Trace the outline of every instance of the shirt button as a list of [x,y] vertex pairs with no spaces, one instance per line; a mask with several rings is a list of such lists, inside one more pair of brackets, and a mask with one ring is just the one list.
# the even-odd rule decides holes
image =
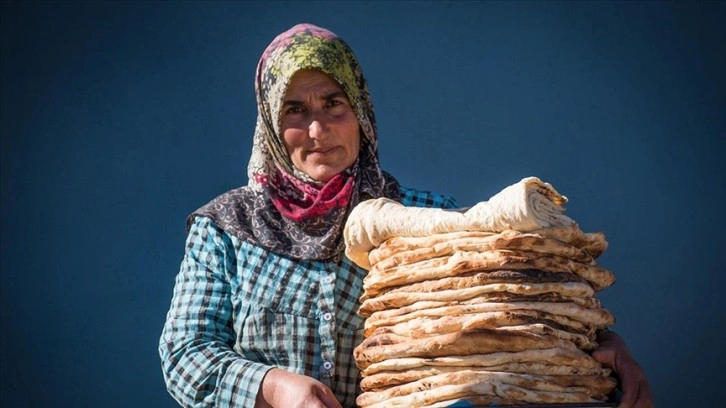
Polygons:
[[330,361],[326,361],[323,363],[323,367],[327,370],[331,370],[333,366],[333,365]]
[[326,321],[331,321],[333,317],[331,313],[326,313],[323,315],[323,319]]
[[334,277],[331,275],[329,275],[324,278],[324,282],[329,284],[333,282],[334,281]]

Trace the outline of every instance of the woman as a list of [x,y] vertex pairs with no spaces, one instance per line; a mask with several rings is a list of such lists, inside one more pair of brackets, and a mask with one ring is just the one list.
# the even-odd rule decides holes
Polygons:
[[[248,171],[249,185],[225,193],[191,215],[185,256],[176,282],[170,311],[160,340],[160,351],[168,390],[184,406],[293,407],[354,407],[360,376],[352,356],[353,348],[362,341],[362,318],[356,314],[365,272],[343,256],[342,232],[349,210],[363,199],[389,197],[410,206],[456,208],[459,204],[449,197],[402,187],[379,167],[375,117],[367,86],[355,56],[346,44],[332,32],[309,24],[298,25],[276,37],[264,52],[257,67],[256,86],[258,117]],[[627,396],[642,394],[649,400],[646,383],[629,382],[643,374],[618,337],[610,333],[598,352],[620,373]]]

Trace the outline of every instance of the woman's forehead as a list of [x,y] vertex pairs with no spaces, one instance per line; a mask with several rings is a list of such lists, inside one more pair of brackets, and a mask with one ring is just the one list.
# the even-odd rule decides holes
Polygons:
[[312,94],[316,94],[316,96],[325,97],[333,93],[343,92],[342,86],[332,77],[318,70],[312,70],[306,69],[297,71],[291,78],[286,91],[286,99],[295,99]]

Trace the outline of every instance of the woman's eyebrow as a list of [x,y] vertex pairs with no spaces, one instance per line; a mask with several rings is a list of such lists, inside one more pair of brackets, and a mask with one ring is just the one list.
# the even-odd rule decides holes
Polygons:
[[285,99],[287,100],[283,100],[282,107],[293,106],[300,106],[304,104],[302,101],[295,100],[291,100]]
[[[323,95],[318,99],[323,100],[329,100],[334,99],[340,97],[347,99],[347,96],[344,91],[340,90],[335,90]],[[283,107],[290,106],[295,106],[304,105],[304,101],[293,99],[284,99],[282,105]]]
[[339,97],[343,97],[347,99],[347,97],[345,93],[341,90],[337,90],[323,96],[321,99],[329,100],[332,99]]

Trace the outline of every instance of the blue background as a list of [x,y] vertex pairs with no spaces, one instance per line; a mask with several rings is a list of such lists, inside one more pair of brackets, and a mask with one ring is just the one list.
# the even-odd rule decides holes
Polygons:
[[340,34],[355,50],[365,71],[377,111],[382,165],[406,185],[451,194],[468,206],[527,176],[536,174],[570,198],[567,212],[586,231],[605,231],[611,245],[599,264],[615,272],[619,282],[597,295],[618,319],[616,325],[649,376],[658,407],[715,406],[722,402],[723,368],[726,364],[723,330],[726,251],[724,206],[726,105],[725,3],[523,2],[501,3],[367,3],[133,2],[2,2],[2,159],[1,406],[74,407],[175,406],[162,381],[157,345],[183,250],[186,214],[226,190],[244,184],[255,117],[253,78],[257,59],[274,36],[298,22],[313,22]]

